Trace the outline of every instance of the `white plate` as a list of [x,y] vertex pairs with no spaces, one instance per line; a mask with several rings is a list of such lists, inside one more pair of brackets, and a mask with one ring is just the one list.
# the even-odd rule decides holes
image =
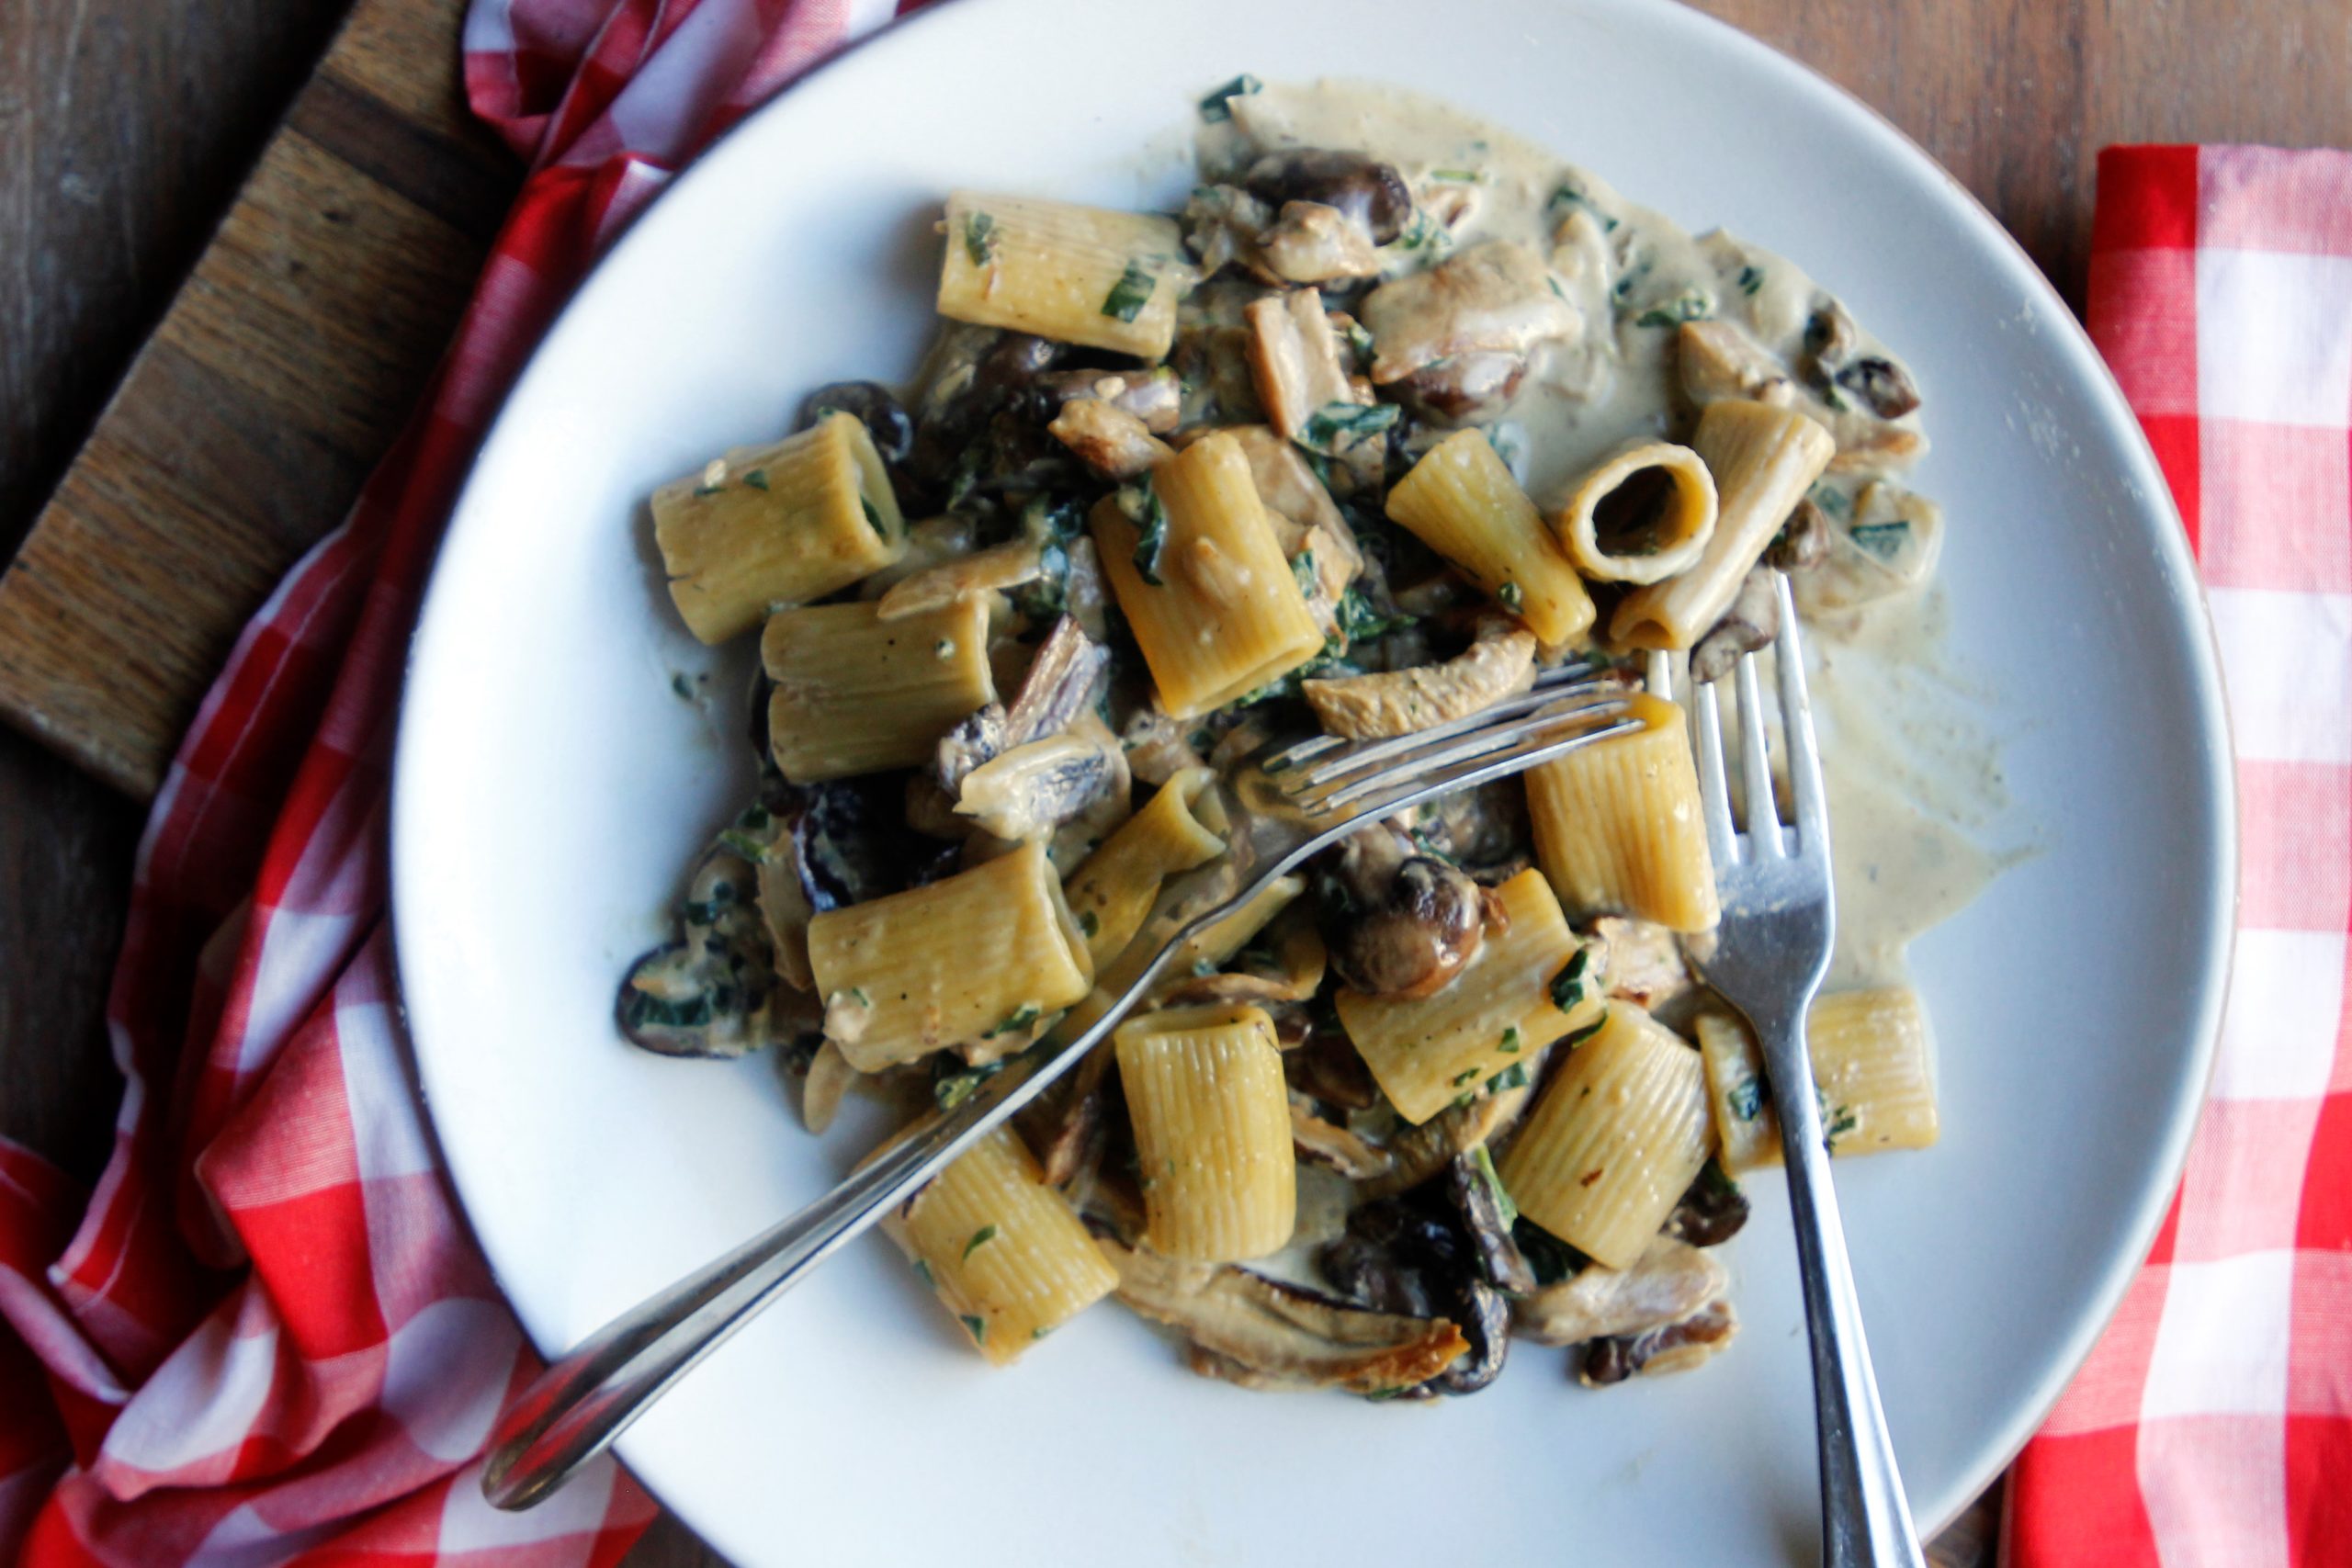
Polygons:
[[[1952,519],[1944,561],[1960,655],[2000,693],[2007,783],[2050,846],[1917,952],[1940,1034],[1946,1137],[1933,1152],[1841,1164],[1838,1179],[1890,1418],[1919,1517],[1944,1520],[1997,1472],[2077,1365],[2143,1253],[2172,1187],[2208,1069],[2230,936],[2234,822],[2218,683],[2192,570],[2157,468],[2084,334],[2023,255],[1925,155],[1820,79],[1728,29],[1668,5],[1562,0],[1182,0],[1158,10],[1057,0],[977,0],[923,15],[822,70],[732,133],[638,224],[580,294],[514,392],[458,510],[415,646],[397,770],[393,864],[402,979],[423,1078],[451,1170],[486,1252],[535,1342],[556,1349],[824,1189],[858,1145],[802,1134],[769,1063],[673,1063],[625,1048],[609,1021],[616,976],[651,941],[684,863],[745,791],[732,662],[699,709],[672,694],[670,672],[710,667],[662,603],[640,498],[728,445],[773,436],[808,387],[838,377],[903,375],[928,330],[934,205],[957,183],[1167,205],[1183,189],[1192,99],[1235,72],[1396,81],[1484,112],[1697,229],[1717,221],[1806,265],[1908,358],[1928,393],[1936,450],[1920,478]],[[1812,1560],[1815,1521],[1809,1388],[1782,1188],[1756,1179],[1757,1215],[1731,1253],[1745,1333],[1703,1373],[1590,1394],[1566,1382],[1560,1355],[1530,1349],[1494,1390],[1426,1409],[1245,1393],[1184,1374],[1170,1347],[1115,1306],[1091,1312],[1011,1372],[985,1369],[884,1242],[864,1242],[719,1352],[624,1440],[629,1464],[712,1544],[744,1563],[1312,1563],[1502,1559],[1724,1565]]]

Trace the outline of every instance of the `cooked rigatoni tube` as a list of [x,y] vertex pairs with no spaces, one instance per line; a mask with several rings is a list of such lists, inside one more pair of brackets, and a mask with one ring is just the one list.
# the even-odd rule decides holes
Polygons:
[[[1940,1133],[1928,1024],[1921,998],[1906,986],[1826,994],[1816,1000],[1808,1017],[1807,1039],[1819,1093],[1826,1144],[1835,1156],[1932,1146]],[[1727,1013],[1702,1014],[1696,1023],[1724,1168],[1732,1173],[1783,1162],[1782,1142],[1758,1046],[1742,1021]]]
[[1342,988],[1335,998],[1340,1023],[1387,1098],[1406,1120],[1418,1125],[1561,1037],[1598,1021],[1603,993],[1588,951],[1571,932],[1554,893],[1540,872],[1530,868],[1494,889],[1509,922],[1491,921],[1476,953],[1449,983],[1427,998],[1375,998]]
[[1596,612],[1589,595],[1564,549],[1481,430],[1466,429],[1450,436],[1425,454],[1386,497],[1386,513],[1517,616],[1547,646],[1561,647],[1580,638],[1592,625]]
[[1141,926],[1166,879],[1203,865],[1224,851],[1225,817],[1210,768],[1182,769],[1069,876],[1064,893],[1099,972],[1119,954]]
[[1717,524],[1717,493],[1708,468],[1690,448],[1665,442],[1635,440],[1609,454],[1579,478],[1553,524],[1575,565],[1589,579],[1640,584],[1655,583],[1696,565]]
[[1295,1224],[1296,1176],[1288,1099],[1274,1027],[1262,1009],[1245,1007],[1178,1009],[1143,1015],[1121,1024],[1113,1038],[1135,1141],[1148,1222],[1143,1241],[1155,1253],[1187,1261],[1228,1262],[1262,1257],[1289,1244]]
[[1537,861],[1563,902],[1581,914],[1622,911],[1684,933],[1707,931],[1718,922],[1720,907],[1701,812],[1695,770],[1684,715],[1679,705],[1639,692],[1625,699],[1644,728],[1600,740],[1532,769],[1525,776]]
[[[1181,980],[1216,972],[1258,935],[1304,891],[1305,878],[1292,874],[1276,879],[1247,904],[1184,942],[1171,957],[1151,994],[1158,995]],[[1069,1040],[1091,1026],[1135,981],[1163,942],[1183,924],[1182,920],[1170,921],[1164,916],[1153,918],[1143,941],[1131,940],[1126,949],[1099,970],[1097,986],[1083,1000],[1071,1007],[1056,1032],[1056,1038]]]
[[831,604],[781,611],[770,618],[761,641],[764,667],[775,684],[769,701],[770,748],[777,765],[791,783],[805,784],[926,763],[946,730],[992,701],[996,695],[987,648],[988,602],[977,597],[893,620],[884,620],[871,602]]
[[991,1363],[1009,1364],[1035,1341],[1116,1288],[1117,1275],[1062,1195],[1045,1184],[1038,1163],[1009,1124],[981,1139],[920,1190],[908,1204],[887,1214],[881,1224]]
[[1600,1032],[1576,1047],[1542,1093],[1500,1163],[1498,1174],[1522,1216],[1611,1268],[1627,1269],[1640,1257],[1706,1162],[1711,1138],[1706,1089],[1699,1054],[1645,1013],[1627,1003],[1610,1002]]
[[1836,441],[1825,428],[1802,412],[1750,400],[1732,399],[1708,404],[1690,445],[1713,476],[1718,502],[1716,525],[1697,561],[1677,577],[1638,589],[1620,603],[1609,628],[1614,642],[1643,649],[1687,649],[1712,628],[1730,604],[1736,589],[1836,453]]
[[950,194],[945,212],[946,246],[936,301],[937,311],[953,320],[1000,327],[1157,361],[1165,356],[1172,341],[1178,303],[1197,279],[1196,270],[1185,260],[1180,226],[1172,219],[1023,197],[960,191]]
[[906,529],[884,465],[861,421],[836,412],[808,429],[770,446],[738,449],[655,492],[650,504],[672,598],[690,631],[707,645],[720,642],[752,628],[776,605],[802,604],[834,592],[896,560],[906,547]]
[[1261,502],[1243,448],[1232,436],[1217,433],[1154,468],[1143,494],[1149,531],[1139,529],[1114,496],[1097,503],[1091,519],[1102,566],[1170,716],[1193,718],[1267,684],[1318,654],[1324,640]]
[[854,1067],[869,1074],[950,1045],[998,1043],[1013,1049],[1027,1043],[1039,1020],[1082,998],[1092,982],[1092,963],[1040,841],[1031,841],[1001,857],[927,886],[815,915],[808,924],[809,958],[819,994],[826,1003],[824,1032]]

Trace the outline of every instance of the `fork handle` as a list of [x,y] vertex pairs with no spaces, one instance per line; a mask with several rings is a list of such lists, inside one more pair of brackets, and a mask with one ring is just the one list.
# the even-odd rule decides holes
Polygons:
[[[1924,1568],[1921,1548],[1909,1513],[1871,1365],[1846,1247],[1800,1009],[1792,1017],[1754,1020],[1781,1122],[1789,1193],[1795,1227],[1815,1386],[1826,1568]],[[1801,1086],[1795,1094],[1783,1092],[1784,1086]]]

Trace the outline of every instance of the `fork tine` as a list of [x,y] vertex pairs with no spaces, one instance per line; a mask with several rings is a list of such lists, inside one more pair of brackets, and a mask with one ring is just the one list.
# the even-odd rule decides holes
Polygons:
[[[1523,771],[1587,745],[1641,728],[1640,721],[1623,713],[1623,704],[1610,704],[1615,716],[1600,728],[1582,728],[1553,720],[1523,731],[1517,741],[1504,750],[1464,760],[1433,770],[1421,768],[1388,770],[1307,809],[1312,817],[1343,814],[1355,820],[1374,821],[1436,795],[1472,787]],[[1589,709],[1564,718],[1589,719],[1598,716]]]
[[1779,858],[1785,853],[1773,793],[1755,653],[1747,653],[1737,659],[1736,674],[1741,744],[1741,765],[1746,829],[1754,858]]
[[1781,621],[1776,648],[1783,735],[1792,788],[1797,853],[1814,855],[1827,848],[1827,816],[1820,758],[1810,707],[1792,593],[1787,575],[1775,573]]
[[[1261,766],[1277,778],[1323,756],[1329,759],[1289,781],[1290,788],[1305,788],[1323,784],[1406,753],[1576,695],[1589,682],[1595,667],[1580,662],[1543,672],[1528,692],[1502,700],[1460,718],[1402,736],[1351,744],[1335,736],[1320,736],[1277,752]],[[1327,754],[1344,746],[1345,753],[1332,758]]]
[[1712,862],[1719,875],[1738,860],[1724,761],[1716,682],[1695,685],[1693,723],[1697,732],[1695,759],[1702,807]]
[[1612,718],[1625,711],[1623,699],[1598,696],[1591,700],[1565,696],[1555,711],[1540,711],[1531,716],[1507,716],[1480,728],[1451,736],[1433,748],[1421,748],[1394,758],[1384,767],[1356,775],[1317,779],[1291,797],[1306,808],[1339,807],[1367,797],[1407,776],[1421,776],[1513,749],[1531,737],[1549,735]]

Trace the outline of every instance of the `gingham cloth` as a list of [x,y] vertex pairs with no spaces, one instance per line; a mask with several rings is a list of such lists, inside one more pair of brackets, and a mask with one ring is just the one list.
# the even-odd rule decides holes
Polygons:
[[[536,1368],[462,1227],[421,1121],[391,1015],[382,848],[386,768],[402,649],[452,490],[503,388],[562,297],[617,227],[714,131],[891,8],[875,0],[475,0],[466,33],[469,96],[535,167],[430,398],[343,528],[302,562],[246,631],[185,743],[150,823],[108,1020],[128,1087],[113,1160],[89,1200],[39,1158],[0,1144],[0,1553],[38,1568],[220,1563],[562,1565],[613,1562],[652,1516],[649,1499],[607,1461],[535,1513],[502,1517],[479,1501],[479,1451],[498,1406]],[[2352,379],[2352,163],[2322,155],[2163,152],[2116,155],[2107,165],[2093,322],[2154,435],[2211,563],[2246,758],[2249,925],[2221,1081],[2177,1212],[2116,1329],[2018,1472],[2014,1543],[2023,1563],[2331,1564],[2352,1561],[2352,1529],[2319,1489],[2323,1467],[2351,1465],[2352,1325],[2346,1325],[2352,1136],[2336,1042],[2352,856],[2352,613],[2346,404]]]
[[2159,457],[2202,565],[2231,705],[2242,807],[2241,925],[2215,1076],[2178,1196],[2118,1317],[2013,1472],[2008,1544],[2018,1567],[2344,1568],[2352,1562],[2352,1044],[2344,1029],[2348,925],[2352,925],[2352,152],[2141,146],[2101,154],[2087,321]]

